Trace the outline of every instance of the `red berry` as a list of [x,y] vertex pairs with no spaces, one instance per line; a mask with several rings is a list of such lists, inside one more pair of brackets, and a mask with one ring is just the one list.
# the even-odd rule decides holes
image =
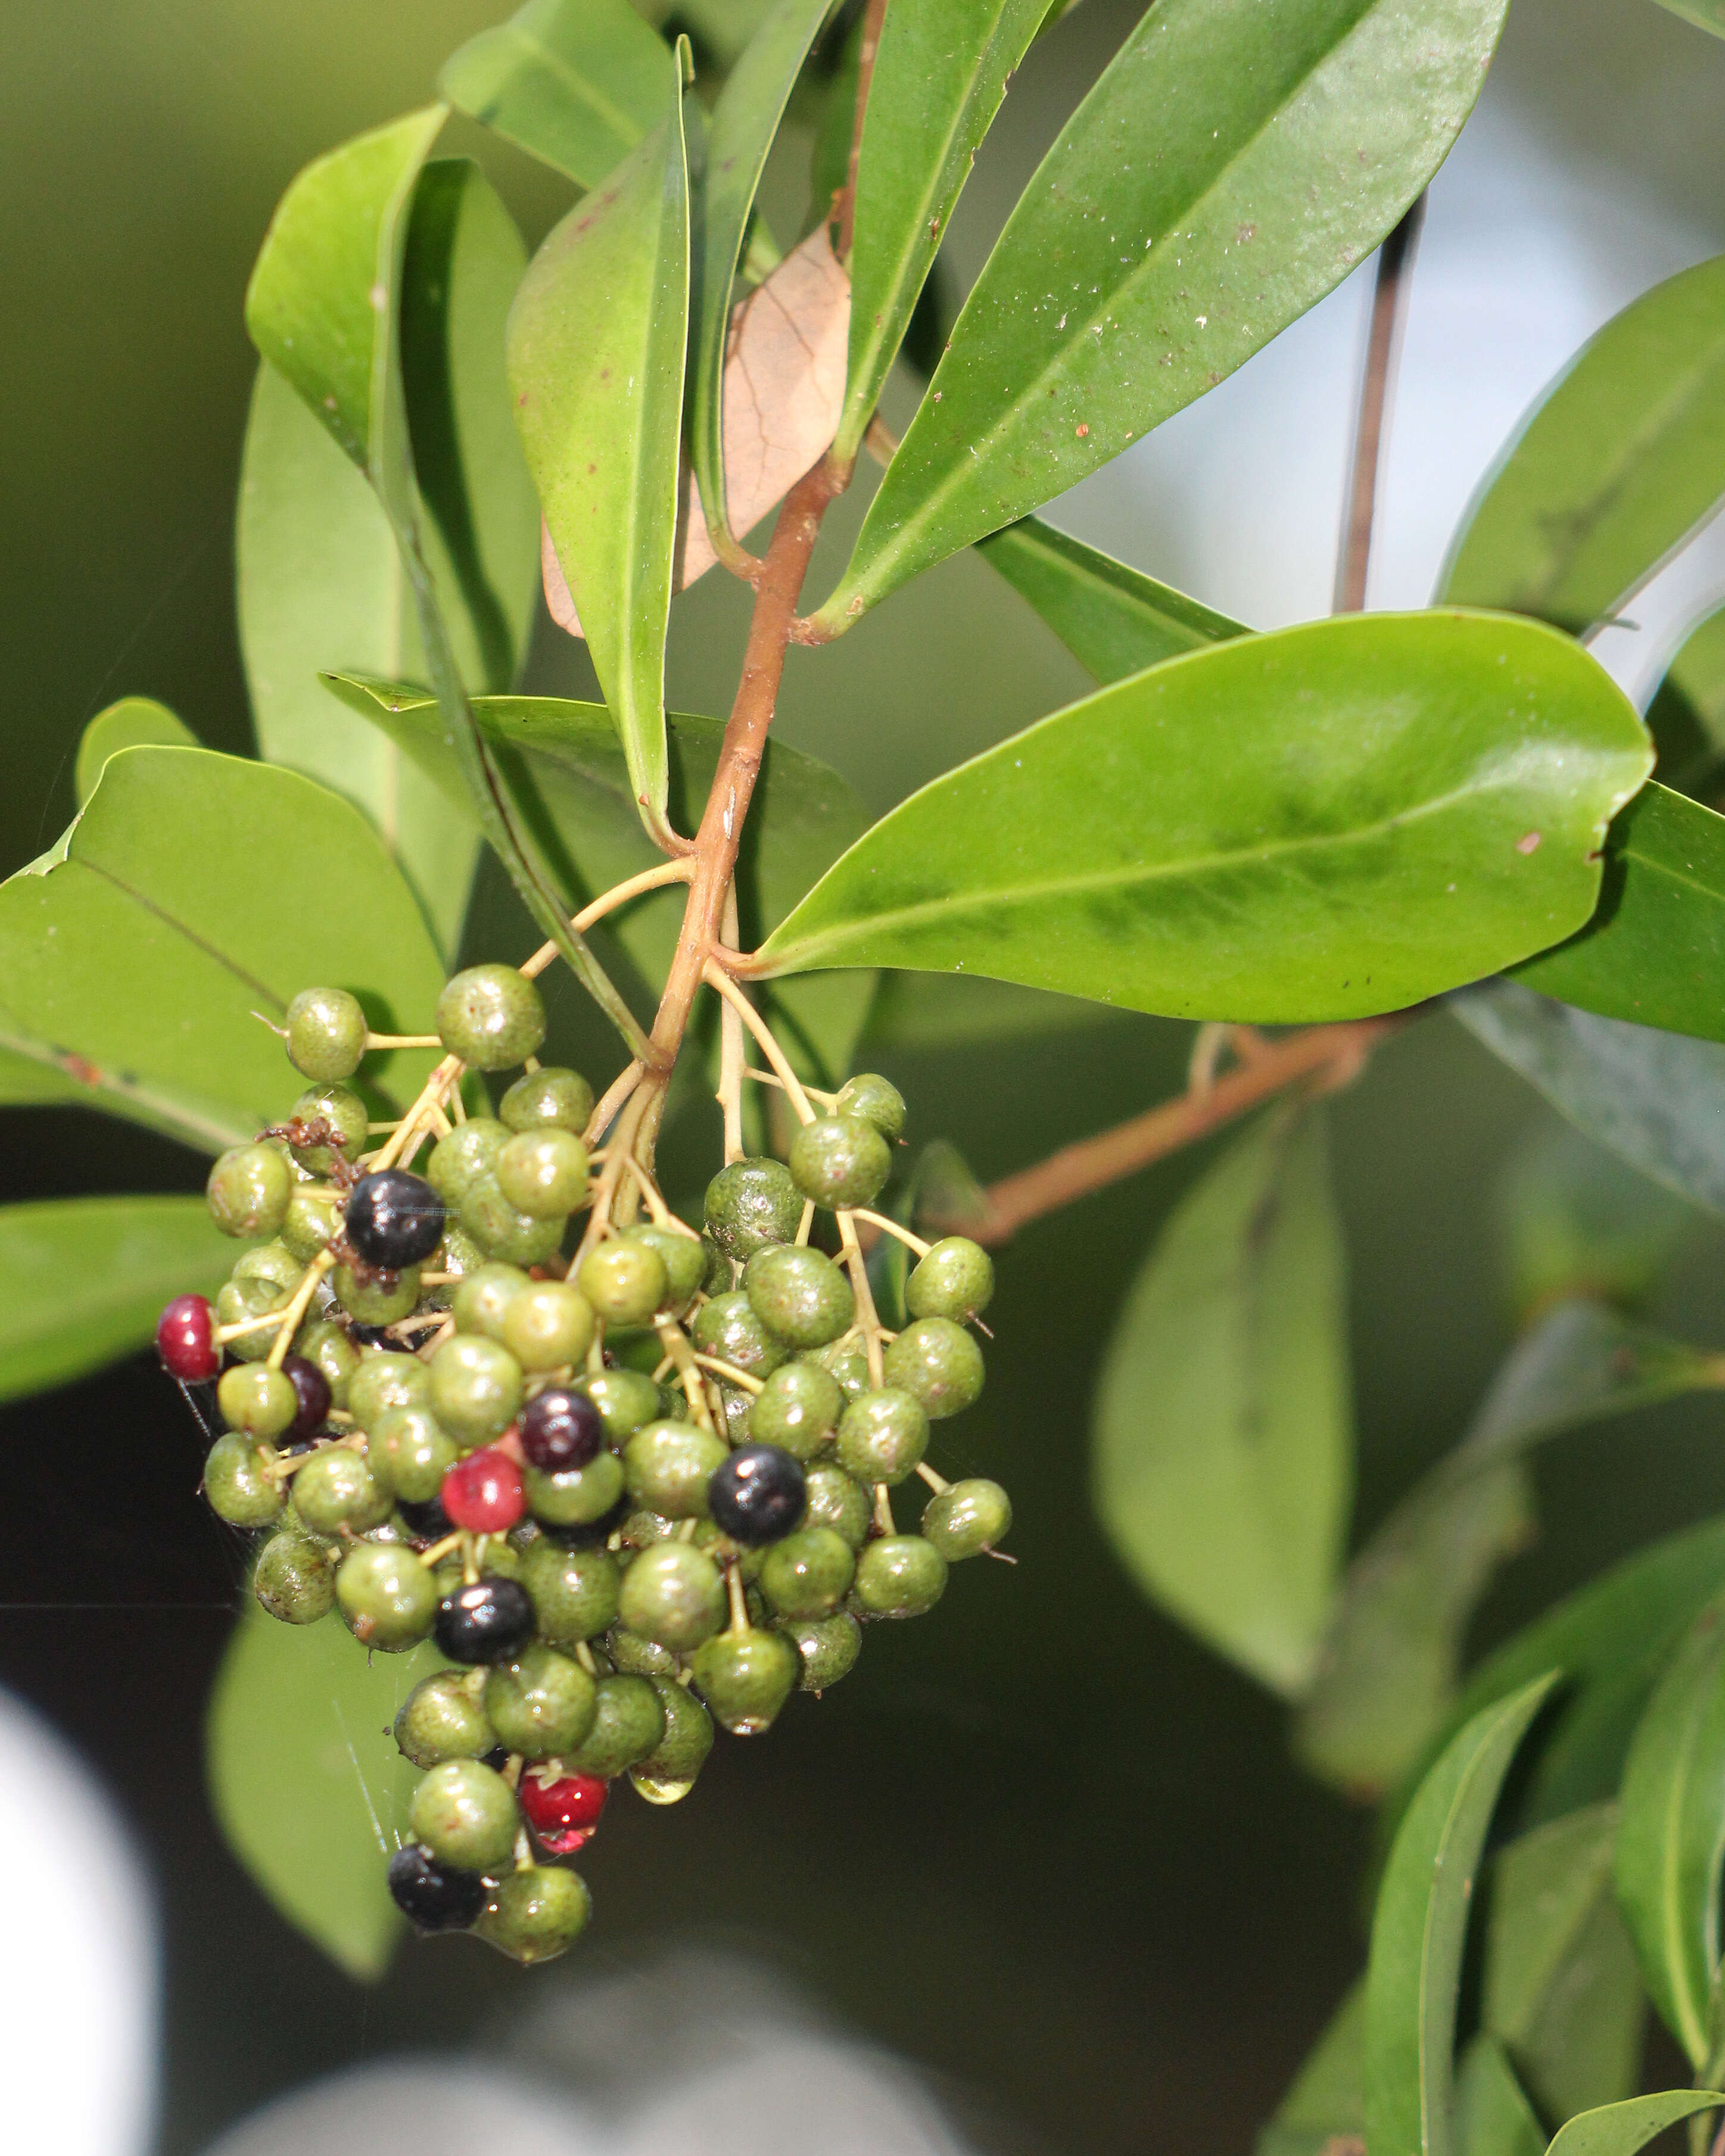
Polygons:
[[157,1327],[156,1342],[162,1363],[169,1373],[185,1383],[213,1380],[220,1368],[220,1356],[213,1340],[213,1312],[210,1301],[198,1295],[187,1295],[173,1299],[163,1310]]
[[518,1794],[522,1810],[542,1846],[552,1856],[564,1856],[579,1848],[591,1837],[605,1804],[609,1784],[603,1779],[582,1773],[549,1782],[542,1782],[531,1772],[522,1777]]
[[447,1470],[439,1496],[446,1514],[457,1527],[477,1533],[505,1532],[521,1519],[526,1507],[522,1478],[517,1465],[495,1447],[485,1447],[469,1455]]

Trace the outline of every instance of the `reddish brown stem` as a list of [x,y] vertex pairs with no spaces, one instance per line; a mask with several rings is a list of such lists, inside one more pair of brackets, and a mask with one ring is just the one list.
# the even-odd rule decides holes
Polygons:
[[1129,1175],[1227,1124],[1282,1091],[1298,1086],[1316,1095],[1353,1082],[1379,1041],[1417,1014],[1411,1010],[1343,1024],[1312,1027],[1286,1036],[1205,1086],[1199,1086],[1102,1133],[1063,1148],[1040,1163],[995,1183],[984,1194],[988,1209],[981,1219],[926,1220],[930,1227],[963,1232],[985,1245],[1000,1245],[1029,1222]]
[[855,192],[862,136],[874,66],[886,7],[886,0],[870,0],[864,18],[860,45],[858,83],[853,130],[845,183],[834,200],[831,215],[835,228],[834,253],[842,263],[849,258],[853,243]]
[[1366,362],[1361,385],[1334,597],[1334,611],[1339,614],[1363,609],[1379,481],[1380,453],[1400,327],[1411,283],[1411,271],[1427,199],[1422,192],[1383,243],[1378,256]]

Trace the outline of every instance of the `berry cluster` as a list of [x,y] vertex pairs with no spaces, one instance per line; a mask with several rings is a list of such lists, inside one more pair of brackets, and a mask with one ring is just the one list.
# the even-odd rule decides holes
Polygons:
[[[486,964],[449,982],[424,1043],[372,1034],[353,996],[318,988],[295,998],[285,1029],[290,1060],[311,1081],[284,1122],[217,1160],[207,1188],[218,1225],[250,1244],[214,1302],[183,1296],[163,1312],[157,1342],[167,1371],[187,1383],[212,1382],[223,1423],[203,1473],[208,1502],[235,1527],[264,1533],[253,1576],[261,1606],[292,1625],[339,1614],[362,1645],[398,1652],[429,1637],[449,1664],[412,1691],[394,1727],[401,1752],[424,1771],[389,1878],[395,1899],[422,1932],[469,1928],[522,1962],[562,1953],[588,1921],[588,1888],[564,1860],[593,1833],[614,1779],[663,1804],[689,1792],[721,1726],[740,1735],[766,1730],[795,1687],[818,1692],[854,1666],[864,1621],[923,1614],[941,1597],[950,1562],[992,1550],[1010,1524],[1007,1493],[983,1479],[947,1483],[924,1460],[932,1424],[976,1400],[984,1369],[972,1330],[993,1286],[987,1252],[959,1236],[928,1245],[868,1208],[886,1183],[906,1106],[884,1077],[858,1075],[818,1110],[776,1055],[801,1122],[788,1158],[732,1158],[711,1181],[698,1229],[671,1214],[619,1115],[577,1072],[538,1065],[545,1013],[531,978]],[[404,1119],[379,1126],[348,1084],[371,1047],[439,1045],[447,1052]],[[878,1321],[857,1229],[858,1216],[916,1250],[900,1333]],[[463,1083],[522,1064],[492,1116],[469,1112]],[[915,1474],[932,1489],[916,1533],[898,1531],[891,1492]],[[809,1240],[822,1209],[834,1217],[837,1260]],[[571,1216],[590,1215],[572,1260],[562,1255]]]

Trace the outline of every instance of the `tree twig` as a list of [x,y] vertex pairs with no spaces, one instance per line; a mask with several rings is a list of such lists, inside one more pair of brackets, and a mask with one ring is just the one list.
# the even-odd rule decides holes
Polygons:
[[863,132],[875,62],[886,7],[886,0],[869,0],[860,33],[857,92],[845,182],[834,199],[830,214],[836,228],[834,250],[839,261],[845,261],[852,249],[856,184]]
[[1334,612],[1341,613],[1361,611],[1364,607],[1373,533],[1379,488],[1379,469],[1384,425],[1426,198],[1423,191],[1380,246],[1374,286],[1366,362],[1361,383],[1335,584]]

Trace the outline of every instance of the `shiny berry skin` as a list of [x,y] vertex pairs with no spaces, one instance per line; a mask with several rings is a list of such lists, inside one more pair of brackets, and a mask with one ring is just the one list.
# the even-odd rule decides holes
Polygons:
[[533,982],[510,966],[487,963],[459,973],[446,983],[437,1004],[434,1024],[446,1049],[477,1070],[490,1071],[520,1065],[543,1043],[547,1022],[542,1000]]
[[368,1029],[365,1014],[357,998],[347,990],[319,987],[303,990],[290,1002],[285,1014],[288,1059],[302,1075],[318,1081],[343,1081],[357,1070],[366,1051]]
[[511,1864],[520,1815],[515,1793],[497,1770],[476,1759],[448,1759],[431,1768],[413,1793],[409,1809],[410,1831],[443,1863],[465,1870],[495,1872]]
[[455,1527],[481,1534],[507,1532],[525,1514],[526,1502],[521,1471],[513,1460],[494,1447],[485,1447],[470,1453],[451,1466],[444,1476],[440,1493],[442,1507]]
[[887,1140],[896,1140],[902,1135],[907,1112],[903,1096],[890,1081],[876,1073],[861,1073],[849,1080],[841,1090],[834,1106],[836,1115],[859,1117],[872,1124]]
[[587,1149],[577,1135],[559,1127],[550,1127],[514,1134],[499,1151],[493,1168],[503,1194],[517,1210],[536,1219],[565,1219],[583,1201],[587,1189],[589,1162]]
[[351,1546],[336,1576],[336,1598],[349,1630],[364,1646],[384,1652],[402,1652],[417,1645],[429,1631],[438,1607],[435,1577],[412,1549],[403,1545],[360,1542]]
[[[683,1312],[706,1280],[709,1256],[705,1245],[693,1235],[647,1222],[635,1224],[624,1230],[623,1240],[644,1242],[657,1251],[666,1266],[668,1287],[664,1306],[674,1312]],[[727,1267],[726,1286],[730,1285]]]
[[994,1285],[993,1265],[986,1250],[969,1238],[951,1235],[934,1243],[910,1274],[905,1286],[905,1305],[911,1319],[939,1317],[963,1323],[978,1316],[992,1299]]
[[453,1531],[453,1524],[437,1497],[418,1502],[398,1497],[396,1510],[415,1542],[428,1543],[442,1540]]
[[512,1299],[504,1318],[501,1341],[527,1372],[543,1373],[583,1363],[596,1329],[594,1311],[580,1290],[566,1281],[531,1281]]
[[771,1376],[748,1409],[748,1434],[753,1442],[775,1445],[806,1461],[830,1445],[845,1405],[844,1393],[831,1373],[812,1362],[796,1361],[784,1366]]
[[531,1547],[523,1562],[521,1581],[534,1604],[539,1634],[555,1645],[571,1645],[606,1632],[618,1615],[621,1576],[616,1557],[603,1544],[570,1549],[547,1534]]
[[656,1675],[650,1677],[665,1715],[665,1732],[656,1748],[638,1764],[637,1771],[656,1781],[689,1784],[696,1776],[712,1748],[714,1735],[712,1719],[699,1700],[674,1677]]
[[623,1673],[603,1677],[596,1686],[595,1722],[574,1755],[565,1755],[566,1763],[575,1771],[610,1779],[648,1758],[663,1741],[666,1725],[663,1702],[649,1678]]
[[607,1781],[594,1776],[577,1774],[544,1782],[531,1772],[523,1776],[517,1793],[522,1810],[537,1840],[549,1854],[560,1856],[572,1853],[591,1837],[603,1812],[609,1789]]
[[659,1389],[649,1378],[637,1371],[620,1368],[604,1369],[581,1380],[578,1389],[589,1397],[599,1412],[608,1442],[619,1445],[644,1424],[663,1415]]
[[832,1614],[851,1587],[855,1562],[849,1543],[832,1527],[804,1528],[783,1538],[768,1551],[760,1573],[762,1588],[776,1614],[793,1620],[817,1620]]
[[779,1632],[752,1630],[722,1633],[698,1648],[691,1660],[695,1680],[712,1716],[736,1735],[759,1734],[770,1725],[796,1683],[801,1666],[796,1647]]
[[[721,1630],[726,1618],[725,1584],[716,1566],[705,1553],[680,1541],[667,1539],[639,1553],[623,1576],[618,1613],[624,1626],[634,1634],[673,1652],[688,1652]],[[850,1583],[850,1552],[839,1543],[845,1562],[842,1594]]]
[[284,1510],[285,1498],[281,1486],[268,1471],[257,1443],[235,1432],[218,1438],[205,1464],[203,1487],[206,1500],[219,1518],[236,1527],[249,1531],[275,1523]]
[[830,1615],[814,1620],[783,1620],[778,1628],[797,1649],[801,1664],[798,1688],[817,1694],[841,1680],[855,1666],[860,1650],[861,1628],[855,1616],[842,1609]]
[[591,1915],[591,1897],[583,1880],[566,1866],[529,1866],[520,1867],[501,1880],[493,1892],[476,1928],[479,1937],[516,1963],[530,1966],[563,1954],[586,1928]]
[[449,1758],[484,1758],[495,1748],[497,1739],[485,1716],[472,1676],[444,1670],[419,1681],[399,1710],[393,1727],[398,1748],[413,1764],[424,1770]]
[[479,1875],[442,1864],[426,1850],[415,1845],[400,1848],[390,1860],[388,1872],[388,1888],[397,1905],[421,1934],[470,1928],[483,1910],[487,1897],[485,1885]]
[[206,1187],[207,1201],[214,1223],[223,1234],[248,1239],[274,1235],[283,1222],[295,1181],[287,1161],[277,1147],[261,1142],[230,1148],[219,1157],[210,1171]]
[[501,1746],[532,1761],[567,1757],[581,1745],[593,1728],[597,1712],[596,1681],[577,1660],[536,1640],[515,1657],[490,1667],[484,1681],[483,1702],[486,1717]]
[[305,1357],[290,1354],[285,1358],[280,1368],[293,1386],[299,1407],[286,1435],[289,1441],[311,1438],[322,1430],[333,1404],[331,1386],[322,1371]]
[[858,1557],[853,1591],[855,1603],[870,1615],[902,1620],[926,1614],[939,1599],[947,1579],[947,1563],[935,1546],[921,1535],[886,1536],[868,1543]]
[[624,1450],[623,1464],[629,1493],[635,1503],[671,1518],[699,1517],[707,1507],[709,1480],[721,1469],[728,1456],[723,1441],[695,1424],[664,1419],[644,1425],[630,1437]]
[[522,1453],[531,1466],[549,1473],[584,1466],[597,1455],[605,1440],[605,1426],[598,1409],[585,1394],[553,1387],[535,1395],[521,1411],[518,1425]]
[[837,1339],[850,1328],[855,1316],[855,1292],[844,1271],[821,1251],[790,1244],[762,1250],[748,1260],[742,1276],[742,1288],[757,1317],[777,1338],[798,1349],[817,1348]]
[[214,1312],[208,1299],[198,1295],[185,1295],[172,1300],[162,1311],[156,1332],[156,1344],[164,1366],[171,1376],[187,1383],[213,1380],[218,1373],[221,1358],[213,1342]]
[[433,1630],[438,1648],[449,1661],[470,1666],[501,1662],[515,1656],[533,1635],[536,1622],[532,1603],[525,1589],[514,1580],[493,1576],[460,1587],[444,1598],[437,1610]]
[[502,1345],[486,1337],[458,1332],[438,1349],[430,1362],[430,1408],[439,1421],[460,1444],[480,1445],[500,1435],[514,1419],[521,1402],[523,1373],[520,1363]]
[[861,1483],[896,1485],[908,1477],[925,1455],[929,1437],[929,1419],[921,1404],[908,1393],[888,1387],[868,1393],[846,1409],[839,1425],[836,1450],[839,1464]]
[[592,1086],[581,1074],[566,1068],[544,1066],[515,1081],[504,1093],[498,1111],[499,1119],[510,1132],[517,1132],[544,1127],[559,1127],[580,1137],[595,1106]]
[[974,1403],[983,1388],[984,1360],[974,1338],[963,1327],[945,1317],[932,1317],[916,1319],[887,1347],[883,1363],[886,1385],[909,1393],[919,1401],[932,1421],[957,1414]]
[[295,1102],[289,1120],[307,1127],[323,1125],[334,1137],[328,1142],[312,1140],[292,1146],[293,1156],[301,1167],[323,1177],[331,1173],[338,1159],[352,1163],[357,1161],[366,1143],[369,1113],[362,1099],[351,1089],[336,1082],[308,1088]]
[[261,1363],[235,1365],[224,1373],[218,1388],[218,1405],[229,1427],[270,1441],[284,1436],[298,1411],[298,1396],[290,1381],[279,1370]]
[[803,1465],[791,1454],[777,1446],[759,1445],[738,1449],[715,1470],[708,1481],[707,1494],[710,1517],[736,1542],[758,1548],[782,1538],[798,1526],[807,1504],[807,1485]]
[[360,1324],[382,1327],[394,1324],[413,1313],[419,1300],[419,1268],[411,1266],[399,1272],[362,1272],[343,1262],[334,1268],[331,1283],[343,1309]]
[[368,1430],[391,1408],[425,1405],[431,1385],[429,1368],[415,1356],[399,1351],[392,1345],[363,1353],[348,1381],[347,1407],[359,1428]]
[[475,1180],[489,1173],[511,1132],[501,1122],[490,1116],[471,1116],[439,1141],[427,1163],[427,1178],[450,1208],[456,1208]]
[[277,1532],[266,1542],[259,1553],[254,1576],[254,1589],[259,1604],[271,1617],[290,1624],[302,1625],[318,1621],[328,1614],[336,1600],[336,1572],[332,1552],[290,1528]]
[[1003,1538],[1011,1525],[1012,1508],[1007,1491],[995,1481],[973,1477],[952,1484],[931,1499],[922,1515],[921,1532],[948,1563],[960,1561],[991,1549]]
[[367,1265],[395,1272],[428,1259],[442,1239],[446,1214],[443,1199],[429,1182],[406,1171],[392,1168],[361,1176],[347,1199],[345,1233],[352,1248]]
[[603,1522],[624,1497],[625,1480],[623,1463],[614,1452],[603,1451],[582,1468],[549,1472],[529,1467],[523,1476],[528,1506],[536,1521],[553,1528],[577,1527]]
[[725,1257],[744,1261],[766,1245],[790,1242],[795,1235],[803,1209],[803,1199],[784,1164],[769,1158],[752,1158],[727,1164],[710,1182],[704,1199],[704,1224],[708,1237]]
[[841,1114],[818,1119],[802,1127],[791,1145],[789,1171],[800,1194],[820,1205],[835,1209],[871,1204],[886,1180],[891,1165],[889,1143],[873,1123],[856,1116]]
[[669,1291],[668,1270],[659,1251],[643,1241],[619,1238],[596,1246],[582,1262],[578,1276],[578,1288],[598,1313],[609,1322],[628,1326],[644,1323],[665,1299]]

